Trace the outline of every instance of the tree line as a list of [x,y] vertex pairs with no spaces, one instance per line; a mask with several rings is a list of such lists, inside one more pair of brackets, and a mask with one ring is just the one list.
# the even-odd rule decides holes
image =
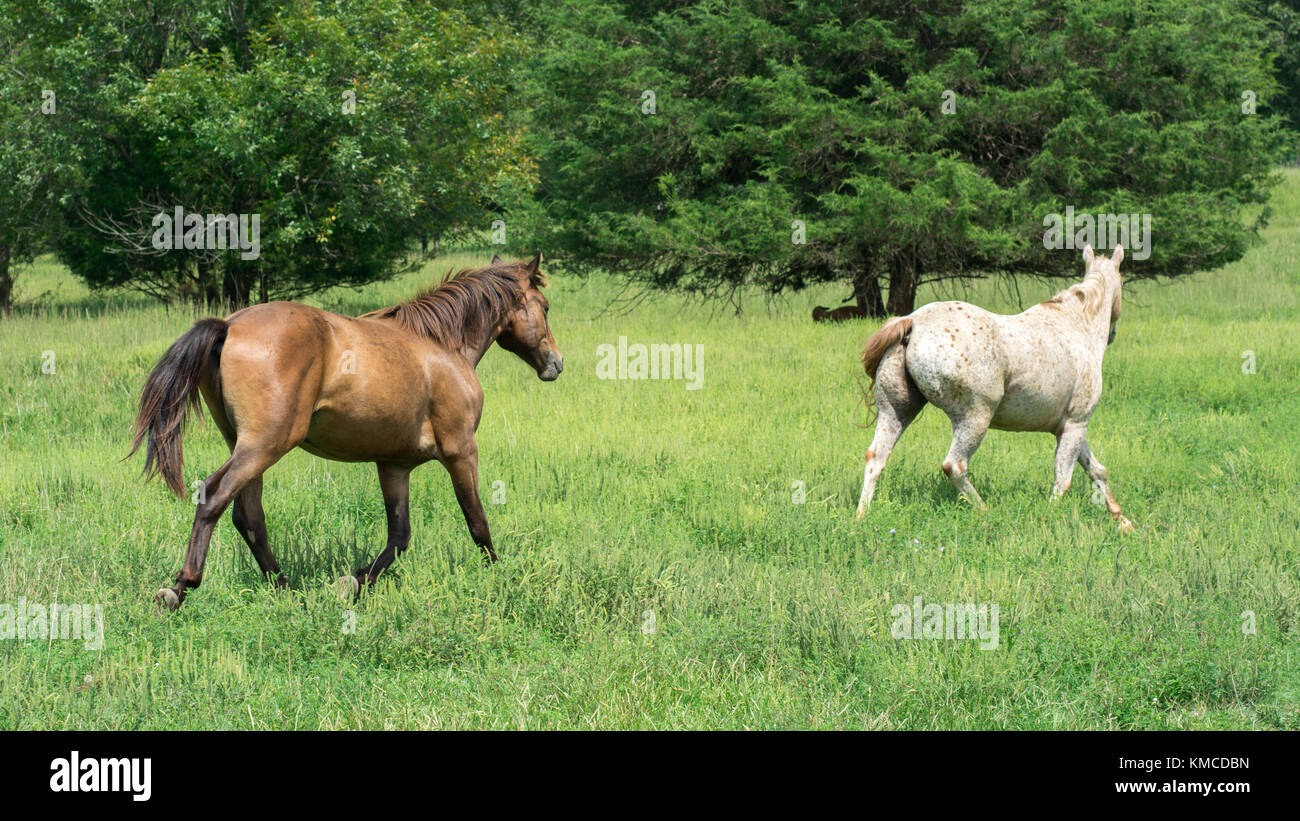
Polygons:
[[[843,282],[846,297],[872,315],[909,312],[925,282],[997,274],[1064,275],[1077,269],[1076,256],[1058,252],[1088,231],[1147,224],[1151,238],[1138,276],[1177,276],[1240,258],[1268,212],[1249,222],[1246,209],[1266,203],[1278,161],[1296,153],[1300,111],[1300,1],[1182,0],[847,2],[706,2],[297,0],[281,3],[202,0],[0,0],[0,306],[9,306],[16,268],[49,251],[92,287],[129,287],[164,299],[240,305],[389,277],[418,262],[430,242],[471,230],[519,252],[541,250],[576,273],[604,269],[646,286],[733,300],[747,286],[775,293],[827,282]],[[210,242],[252,226],[258,229],[256,253]]]

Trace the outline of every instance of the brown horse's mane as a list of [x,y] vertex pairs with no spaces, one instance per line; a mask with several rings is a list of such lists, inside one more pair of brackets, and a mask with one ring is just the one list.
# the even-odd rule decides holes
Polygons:
[[[529,265],[523,262],[502,262],[479,268],[448,272],[441,282],[403,303],[367,313],[363,317],[391,318],[404,328],[441,344],[458,345],[468,336],[479,333],[522,302],[525,292],[520,280],[520,268]],[[546,286],[544,274],[539,269],[532,275],[531,286],[536,287]]]

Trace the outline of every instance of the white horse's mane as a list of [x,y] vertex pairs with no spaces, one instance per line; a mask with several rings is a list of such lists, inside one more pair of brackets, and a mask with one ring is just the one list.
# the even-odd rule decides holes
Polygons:
[[1099,267],[1095,267],[1088,272],[1083,281],[1060,291],[1048,301],[1049,303],[1064,304],[1071,298],[1076,298],[1082,303],[1082,313],[1085,319],[1091,319],[1101,310],[1105,303],[1106,293],[1106,284],[1104,275]]

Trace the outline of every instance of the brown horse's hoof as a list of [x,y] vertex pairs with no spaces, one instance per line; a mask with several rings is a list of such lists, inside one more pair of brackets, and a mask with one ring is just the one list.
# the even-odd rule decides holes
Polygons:
[[1127,534],[1134,532],[1134,525],[1125,517],[1121,515],[1117,518],[1118,527],[1121,533]]
[[339,578],[337,582],[337,587],[339,598],[345,602],[350,602],[356,599],[360,593],[360,585],[358,580],[355,576],[347,575]]
[[175,611],[180,607],[181,601],[173,589],[169,588],[164,588],[158,590],[155,596],[155,601],[159,608],[168,611]]

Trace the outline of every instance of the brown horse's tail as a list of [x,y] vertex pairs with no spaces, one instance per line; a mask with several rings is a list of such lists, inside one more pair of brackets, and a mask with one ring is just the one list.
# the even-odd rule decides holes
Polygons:
[[152,371],[142,392],[132,448],[127,458],[133,456],[147,436],[146,460],[143,473],[147,479],[158,473],[177,496],[184,496],[182,440],[187,412],[200,412],[200,380],[209,364],[214,370],[219,363],[220,351],[228,332],[228,325],[223,319],[207,318],[199,321],[170,347]]
[[[905,342],[912,328],[913,320],[909,317],[896,317],[889,320],[874,334],[868,340],[861,356],[861,361],[866,372],[874,384],[879,365],[886,352],[896,344]],[[874,401],[874,391],[868,393],[867,400],[869,404]]]

